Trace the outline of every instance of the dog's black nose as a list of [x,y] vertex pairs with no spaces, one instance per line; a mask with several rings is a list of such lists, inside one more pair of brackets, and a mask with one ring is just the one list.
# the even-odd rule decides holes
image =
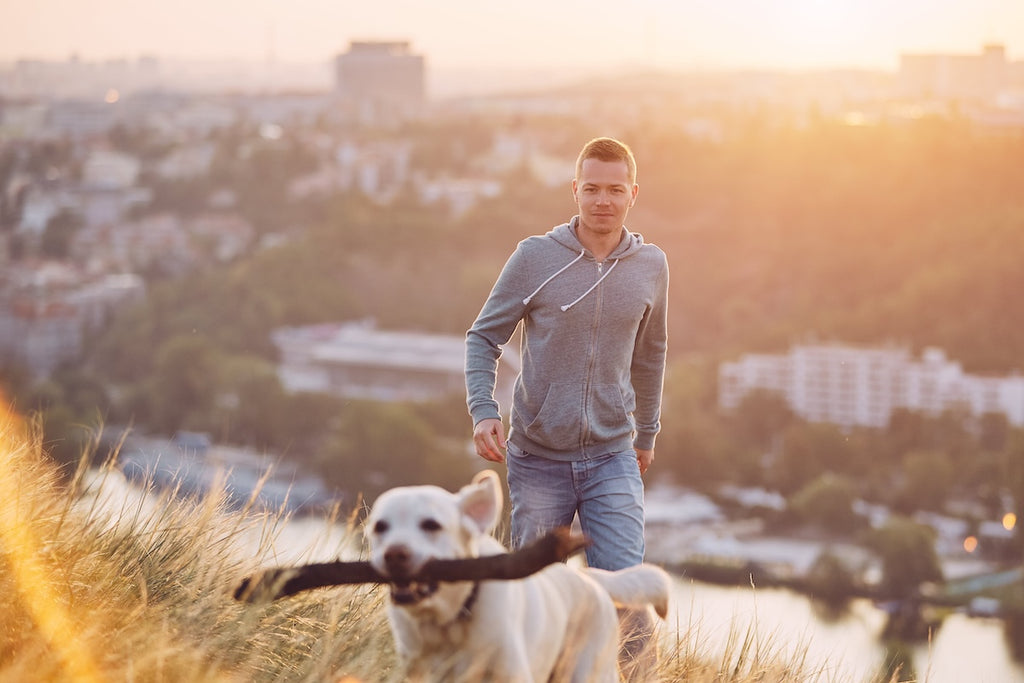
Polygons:
[[412,553],[408,546],[402,545],[396,545],[387,548],[384,554],[384,561],[388,574],[393,578],[402,578],[410,576],[411,572]]

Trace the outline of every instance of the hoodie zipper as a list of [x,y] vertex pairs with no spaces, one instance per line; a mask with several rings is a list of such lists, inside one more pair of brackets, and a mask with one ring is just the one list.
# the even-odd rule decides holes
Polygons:
[[[591,335],[583,393],[583,405],[582,428],[580,438],[580,449],[583,450],[589,441],[591,431],[590,410],[592,399],[592,378],[597,356],[596,347],[599,336],[600,323],[603,310],[603,289],[599,287],[602,276],[592,289],[597,289],[593,293],[596,298],[594,316],[592,322]],[[603,271],[603,262],[599,262],[597,268],[599,276]]]

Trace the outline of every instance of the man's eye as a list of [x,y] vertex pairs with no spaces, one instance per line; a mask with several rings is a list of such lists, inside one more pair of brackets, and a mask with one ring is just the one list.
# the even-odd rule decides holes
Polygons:
[[422,520],[420,527],[423,531],[432,532],[440,531],[442,528],[441,524],[436,520],[432,518]]
[[373,528],[373,532],[377,534],[381,534],[387,532],[389,528],[389,524],[384,520],[380,520],[376,522]]

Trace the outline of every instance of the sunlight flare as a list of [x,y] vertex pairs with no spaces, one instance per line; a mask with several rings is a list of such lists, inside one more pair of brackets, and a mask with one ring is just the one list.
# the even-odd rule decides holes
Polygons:
[[28,429],[22,420],[8,409],[0,395],[0,453],[8,465],[0,470],[0,546],[25,608],[54,652],[58,654],[69,680],[84,683],[95,682],[100,683],[103,679],[90,653],[84,645],[77,624],[52,586],[52,572],[40,559],[44,552],[34,535],[31,526],[31,515],[19,507],[25,500],[19,493],[21,489],[17,457],[31,442]]

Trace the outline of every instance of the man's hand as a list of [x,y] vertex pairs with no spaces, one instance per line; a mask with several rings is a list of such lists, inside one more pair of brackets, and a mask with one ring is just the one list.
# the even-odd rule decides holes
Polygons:
[[473,439],[476,452],[480,457],[492,462],[501,463],[506,460],[503,451],[506,447],[506,443],[503,422],[499,419],[482,419],[474,428]]
[[654,449],[646,450],[636,449],[637,459],[641,475],[645,474],[648,469],[654,460]]

